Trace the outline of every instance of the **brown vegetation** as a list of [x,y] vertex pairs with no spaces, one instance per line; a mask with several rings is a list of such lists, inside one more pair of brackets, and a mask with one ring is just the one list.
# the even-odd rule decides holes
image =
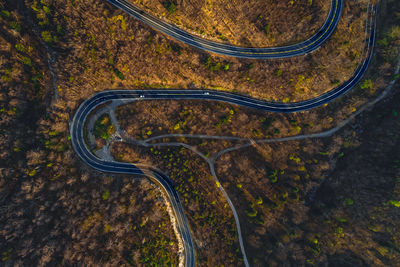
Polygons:
[[[361,135],[363,128],[358,122],[330,139],[260,145],[223,155],[217,163],[219,178],[234,202],[239,213],[249,259],[256,266],[274,265],[278,266],[289,262],[295,265],[307,264],[356,265],[398,265],[398,227],[396,211],[399,205],[398,182],[398,122],[399,110],[398,95],[391,103],[368,114],[372,119],[365,127],[368,133]],[[378,71],[371,71],[363,82],[349,94],[336,102],[312,111],[288,115],[262,113],[225,104],[193,101],[140,101],[119,108],[116,113],[122,126],[131,137],[142,139],[170,133],[175,133],[240,136],[251,138],[272,138],[275,127],[281,131],[274,136],[283,136],[315,132],[331,128],[347,117],[370,99],[376,97],[393,77],[394,60],[398,54],[400,40],[397,26],[392,26],[398,19],[395,14],[390,13],[381,22],[382,32],[378,37],[376,56],[371,68]],[[200,146],[203,142],[196,142],[189,138],[164,138],[158,142],[176,140]],[[217,140],[212,147],[223,147]],[[136,158],[144,158],[146,154],[137,154]],[[373,114],[379,114],[376,119]],[[382,140],[377,145],[376,140]]]
[[242,1],[236,0],[232,1],[220,0],[216,1],[196,0],[187,1],[165,0],[132,0],[130,1],[154,16],[161,17],[165,20],[193,33],[220,42],[228,42],[232,44],[243,46],[261,47],[285,45],[298,42],[306,39],[316,32],[323,24],[328,14],[330,7],[330,1],[314,0],[278,1],[266,1],[260,0]]
[[[385,87],[389,81],[393,80],[393,70],[397,61],[400,44],[400,29],[396,24],[399,20],[395,12],[389,12],[386,5],[382,4],[379,9],[387,16],[381,16],[378,21],[379,31],[377,37],[377,45],[375,49],[374,58],[364,80],[347,94],[339,99],[322,107],[303,112],[292,114],[286,114],[268,113],[218,102],[191,100],[180,101],[176,100],[137,101],[117,108],[116,115],[120,124],[129,136],[139,139],[145,139],[165,134],[200,134],[244,137],[253,139],[276,138],[300,134],[307,134],[319,132],[329,129],[337,125],[360,108],[367,102],[377,97]],[[392,9],[395,4],[390,1]]]
[[[354,265],[369,265],[384,266],[398,263],[399,227],[396,210],[400,204],[399,183],[400,175],[399,171],[398,134],[400,110],[398,105],[399,97],[398,92],[394,99],[368,113],[366,117],[371,119],[364,123],[356,122],[332,138],[322,139],[310,139],[306,141],[257,145],[223,155],[217,162],[217,173],[223,186],[231,197],[239,214],[247,253],[252,265],[263,266],[270,264],[277,266],[290,262],[296,265],[308,264],[326,264],[339,265],[349,262]],[[177,162],[176,158],[169,157],[150,160],[151,153],[136,147],[130,149],[118,143],[118,151],[125,151],[123,160],[131,162],[141,158],[145,163],[156,162],[158,167],[169,172],[170,166]],[[184,167],[178,165],[172,177],[186,172]],[[205,179],[199,179],[200,184],[206,185],[209,181]],[[194,160],[194,166],[200,166],[204,163]],[[158,154],[160,149],[156,147],[150,152]],[[214,141],[214,147],[224,141]],[[193,177],[197,178],[197,173],[193,173]]]
[[178,265],[177,242],[165,205],[160,193],[146,181],[132,181],[133,177],[116,177],[75,171],[67,176],[61,176],[52,180],[48,172],[44,171],[23,179],[4,192],[5,196],[0,217],[1,223],[4,227],[0,231],[0,248],[3,264],[10,263],[17,265],[33,265],[37,266],[54,265],[78,265],[83,264],[88,266],[143,265],[150,263]]
[[[0,253],[4,264],[38,265],[75,264],[95,265],[146,264],[147,260],[163,265],[167,260],[176,264],[176,245],[163,205],[154,199],[160,195],[147,184],[131,183],[130,178],[112,177],[101,175],[81,165],[71,147],[68,132],[68,123],[81,101],[98,91],[115,88],[135,88],[158,87],[196,88],[205,87],[244,93],[267,99],[296,100],[309,98],[331,89],[337,81],[341,82],[348,78],[359,62],[362,46],[365,3],[345,1],[344,13],[338,29],[328,43],[312,55],[290,59],[271,61],[240,60],[210,55],[169,40],[102,1],[38,0],[14,1],[0,0],[0,226]],[[158,149],[149,153],[148,161],[166,171],[177,184],[196,239],[200,264],[240,264],[240,253],[237,249],[234,223],[230,212],[208,173],[206,164],[186,151],[179,149]],[[392,75],[392,63],[398,52],[399,39],[398,18],[395,14],[399,1],[389,0],[380,9],[384,16],[380,21],[392,26],[381,29],[378,41],[378,54],[371,75],[372,85],[367,82],[341,100],[306,114],[305,121],[300,119],[302,115],[278,116],[272,127],[286,129],[281,134],[287,134],[295,125],[290,124],[292,116],[303,130],[307,120],[315,121],[312,131],[332,126],[332,119],[341,120],[369,98],[374,96]],[[369,260],[375,264],[394,262],[399,240],[387,238],[389,232],[398,233],[398,227],[392,220],[399,197],[394,189],[393,198],[384,198],[385,206],[367,202],[366,207],[380,214],[369,221],[372,231],[365,240],[379,243]],[[215,108],[214,104],[197,105],[192,110],[205,111],[215,122],[195,127],[201,120],[187,120],[193,131],[204,129],[210,134],[229,134],[235,129],[225,123],[215,127],[233,108],[225,105]],[[351,231],[341,225],[346,223],[334,217],[331,224],[323,224],[320,216],[306,227],[321,233],[335,232],[340,237]],[[163,124],[153,119],[149,125],[141,119],[149,115],[140,111],[136,125],[143,124],[147,131],[154,128],[154,134],[169,133],[178,122],[172,120]],[[249,137],[254,135],[239,127],[240,116],[248,116],[249,125],[255,128],[263,126],[258,114],[234,108],[233,125]],[[352,198],[357,211],[364,206],[365,196],[371,191],[361,191],[377,185],[371,182],[360,189],[361,194]],[[314,243],[307,248],[307,259],[323,262],[323,253],[310,257],[318,248],[314,239],[309,239]],[[344,181],[339,178],[328,189],[347,192],[359,182],[344,189],[336,187]],[[184,102],[182,106],[171,106],[171,114],[186,116],[178,111],[194,102]],[[132,136],[143,135],[142,129],[133,127]],[[203,193],[200,204],[196,203],[195,191]],[[268,246],[272,249],[279,235],[275,234]],[[125,148],[128,155],[124,160],[132,160],[131,151]],[[314,152],[301,151],[305,159]],[[346,248],[338,245],[338,256]],[[375,199],[381,200],[382,191],[378,191]],[[140,103],[142,109],[152,103]],[[312,203],[312,208],[319,209],[318,203]],[[306,171],[313,164],[305,162]],[[331,225],[335,228],[324,229],[323,225]],[[181,165],[173,165],[181,157]],[[290,168],[297,168],[292,159]],[[330,209],[333,214],[344,212]],[[267,138],[269,130],[261,133]],[[382,182],[390,181],[389,175]],[[273,115],[263,114],[266,119]],[[374,135],[369,140],[379,139]],[[382,170],[387,165],[378,165]],[[283,256],[275,261],[287,259]],[[310,189],[305,185],[304,192]]]
[[228,204],[220,191],[213,178],[209,173],[207,164],[192,152],[182,147],[173,147],[169,148],[161,147],[156,147],[148,149],[124,143],[115,143],[112,148],[112,153],[114,158],[119,161],[132,162],[137,162],[148,165],[161,170],[172,180],[178,193],[190,226],[191,233],[193,237],[196,250],[196,263],[202,266],[218,266],[222,265],[237,266],[241,261],[241,255],[238,244],[237,238],[237,234],[233,217]]
[[67,106],[50,106],[50,98],[54,92],[52,76],[48,63],[48,54],[43,43],[41,34],[33,31],[29,11],[22,1],[0,1],[0,179],[0,266],[50,266],[63,265],[110,266],[126,264],[144,265],[150,262],[163,265],[168,263],[178,265],[177,241],[168,216],[164,202],[160,201],[161,194],[147,182],[132,182],[133,177],[116,177],[99,174],[80,166],[71,148],[67,131],[68,119],[66,115]]
[[34,159],[36,154],[39,155],[37,150],[41,145],[43,136],[36,134],[38,124],[35,124],[42,114],[49,99],[48,94],[47,87],[50,81],[43,73],[48,70],[41,59],[43,52],[40,47],[40,43],[32,36],[32,32],[24,27],[18,13],[8,10],[4,7],[4,3],[0,2],[1,13],[0,18],[0,129],[1,136],[0,141],[0,185],[3,190],[17,177],[22,177],[33,170],[27,170],[27,164],[38,161]]
[[341,266],[347,263],[353,266],[369,265],[378,266],[397,266],[399,262],[399,214],[397,210],[400,206],[399,137],[399,93],[389,102],[376,108],[368,114],[370,119],[363,123],[358,122],[353,125],[354,131],[350,127],[331,139],[261,145],[233,152],[222,156],[217,163],[219,177],[223,186],[231,196],[239,212],[248,255],[254,266],[264,266],[268,263],[275,267],[290,262],[295,265],[306,264]]
[[[350,77],[361,59],[365,40],[364,24],[366,19],[366,2],[345,1],[343,15],[336,31],[326,44],[312,55],[279,60],[247,60],[224,57],[209,54],[168,39],[103,1],[96,0],[86,3],[79,1],[49,1],[52,12],[46,16],[48,25],[56,25],[62,34],[56,41],[51,41],[51,45],[57,48],[58,60],[57,66],[64,71],[59,74],[59,93],[68,106],[75,107],[76,103],[98,91],[115,88],[205,88],[235,92],[270,100],[291,101],[306,99],[316,96],[333,88]],[[57,30],[49,26],[44,26],[51,36],[58,36]],[[43,13],[39,3],[35,13]],[[43,19],[36,23],[45,23]]]

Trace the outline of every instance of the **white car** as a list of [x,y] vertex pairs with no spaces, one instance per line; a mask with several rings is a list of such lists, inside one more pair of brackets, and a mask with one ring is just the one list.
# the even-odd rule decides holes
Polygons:
[[140,95],[140,98],[144,98],[145,96],[144,95]]
[[204,95],[209,95],[209,92],[204,92]]

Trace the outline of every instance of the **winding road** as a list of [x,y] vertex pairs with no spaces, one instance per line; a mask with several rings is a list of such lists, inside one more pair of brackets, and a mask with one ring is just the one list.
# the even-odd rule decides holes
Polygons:
[[334,31],[340,19],[342,10],[343,0],[331,0],[331,9],[325,22],[318,32],[308,39],[300,43],[287,46],[262,48],[253,48],[234,46],[228,44],[224,44],[208,40],[191,34],[183,30],[176,26],[167,23],[160,19],[150,15],[134,5],[127,0],[106,0],[110,3],[142,22],[150,26],[156,30],[169,36],[177,40],[206,51],[228,56],[244,58],[267,59],[291,57],[310,53],[318,49],[330,36]]
[[[134,101],[175,99],[193,99],[219,101],[271,112],[296,112],[311,109],[326,104],[343,95],[356,85],[364,75],[371,60],[375,37],[375,19],[376,7],[370,10],[367,44],[366,42],[366,55],[361,64],[350,79],[338,87],[318,97],[305,101],[290,103],[269,102],[231,93],[208,90],[120,90],[104,91],[96,94],[82,103],[76,112],[70,124],[71,141],[74,149],[83,162],[91,167],[100,171],[112,173],[133,174],[149,178],[164,189],[167,194],[176,218],[178,230],[183,241],[185,254],[185,266],[195,266],[195,250],[186,217],[178,195],[170,179],[162,173],[150,168],[144,169],[132,164],[113,161],[106,161],[95,156],[85,144],[84,130],[86,121],[91,112],[101,105],[113,100],[125,100]],[[125,0],[106,0],[124,11],[154,28],[178,40],[207,51],[235,57],[264,59],[269,58],[280,58],[306,54],[316,50],[332,33],[336,27],[339,20],[342,8],[342,0],[332,0],[331,10],[325,23],[319,32],[304,42],[291,46],[272,48],[243,48],[212,42],[190,34],[174,26],[164,22],[147,14]],[[243,252],[245,266],[249,266],[246,257]],[[240,234],[239,236],[242,253],[244,250]]]

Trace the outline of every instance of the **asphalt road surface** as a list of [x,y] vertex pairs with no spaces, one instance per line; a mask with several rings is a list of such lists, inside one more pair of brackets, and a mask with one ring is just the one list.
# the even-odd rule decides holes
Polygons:
[[[152,169],[141,169],[132,164],[112,161],[106,161],[95,157],[85,144],[84,131],[85,122],[91,111],[100,105],[113,100],[134,100],[138,101],[149,100],[184,99],[218,101],[271,112],[295,112],[308,110],[330,102],[346,93],[358,83],[364,75],[371,60],[375,37],[375,24],[374,19],[377,8],[373,8],[369,28],[369,34],[367,40],[366,57],[350,79],[335,89],[315,98],[300,102],[288,103],[270,102],[230,93],[210,90],[128,90],[120,90],[104,91],[96,94],[82,103],[78,109],[70,125],[71,141],[74,149],[83,162],[95,169],[105,172],[113,173],[132,174],[150,178],[163,188],[167,194],[175,215],[179,232],[183,240],[185,255],[185,266],[195,266],[195,252],[191,235],[178,194],[175,190],[172,182],[167,176]],[[342,0],[332,0],[332,8],[324,25],[318,33],[306,41],[299,44],[285,47],[269,48],[244,48],[231,46],[208,41],[191,35],[172,25],[168,24],[148,15],[131,4],[123,0],[108,0],[109,2],[158,30],[179,40],[205,50],[217,53],[236,57],[257,58],[273,58],[294,56],[309,53],[316,49],[332,34],[339,20],[342,7]]]
[[343,0],[331,0],[331,9],[325,22],[317,33],[303,42],[292,45],[280,47],[256,48],[240,47],[216,42],[204,39],[198,36],[189,33],[176,26],[167,23],[160,19],[150,15],[134,5],[127,0],[107,0],[108,2],[158,31],[163,33],[181,42],[191,45],[200,49],[219,54],[228,56],[246,58],[267,59],[291,57],[311,53],[320,47],[330,36],[334,31],[340,19],[342,10]]

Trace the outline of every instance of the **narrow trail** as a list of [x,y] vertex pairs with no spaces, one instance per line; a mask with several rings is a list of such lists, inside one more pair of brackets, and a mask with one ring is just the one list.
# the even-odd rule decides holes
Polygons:
[[[209,90],[133,90],[123,92],[118,90],[102,92],[85,101],[78,109],[70,125],[71,139],[73,147],[82,160],[91,167],[105,172],[134,174],[152,178],[164,188],[175,214],[185,251],[185,265],[190,266],[195,266],[195,255],[192,239],[179,197],[165,173],[153,171],[155,167],[143,165],[134,165],[115,161],[109,158],[103,159],[95,157],[88,149],[84,143],[83,133],[84,123],[90,112],[94,110],[97,106],[110,100],[115,104],[109,114],[117,132],[108,143],[117,142],[128,142],[145,147],[160,146],[167,146],[184,147],[194,152],[206,161],[210,168],[210,172],[222,193],[230,206],[237,227],[238,239],[245,266],[249,266],[242,237],[239,219],[235,208],[228,195],[218,179],[215,168],[216,160],[223,154],[257,144],[327,137],[332,135],[342,128],[363,111],[385,97],[391,88],[384,91],[382,95],[364,107],[334,128],[323,132],[305,135],[291,136],[274,139],[264,139],[256,140],[226,136],[186,135],[167,135],[150,138],[144,141],[126,137],[124,131],[120,129],[114,114],[115,107],[118,106],[115,101],[125,102],[126,99],[136,100],[167,99],[197,99],[221,101],[267,111],[280,112],[293,112],[307,110],[328,103],[347,92],[357,84],[363,76],[371,60],[375,39],[376,24],[374,20],[376,12],[376,7],[367,9],[370,16],[366,23],[366,32],[369,36],[366,41],[366,57],[350,79],[335,89],[318,97],[306,101],[287,104],[274,102],[267,102],[252,98],[228,93]],[[125,0],[106,0],[114,5],[152,27],[176,39],[204,50],[235,57],[258,58],[281,58],[307,54],[319,48],[322,43],[332,34],[340,17],[342,6],[342,0],[332,0],[332,8],[329,16],[321,31],[307,41],[292,47],[268,48],[247,48],[233,47],[207,42],[195,36],[190,36],[175,27],[161,22],[138,9]],[[208,157],[193,146],[179,142],[148,143],[166,137],[179,137],[237,141],[244,141],[248,143],[238,145],[221,150]],[[399,72],[400,61],[395,72]]]
[[[325,138],[333,136],[336,133],[352,122],[357,116],[374,106],[388,95],[391,91],[396,83],[396,79],[393,79],[377,98],[367,103],[336,126],[328,130],[316,133],[302,135],[298,135],[271,139],[256,139],[228,136],[221,136],[197,134],[168,134],[152,137],[145,140],[139,140],[127,137],[121,132],[117,119],[113,120],[121,133],[122,139],[118,142],[123,142],[138,145],[145,147],[183,147],[192,151],[206,161],[209,166],[211,174],[230,207],[235,220],[239,243],[243,258],[246,267],[250,266],[248,262],[242,236],[239,218],[235,207],[219,180],[215,170],[215,165],[218,158],[224,154],[237,150],[263,143],[271,143],[295,141],[308,139]],[[185,143],[179,142],[149,143],[155,140],[166,138],[176,138],[179,137],[198,139],[208,139],[230,141],[247,141],[247,143],[234,146],[221,150],[208,157],[194,146]],[[399,54],[395,69],[394,76],[398,75],[400,71],[400,56]],[[151,166],[143,165],[149,167]]]

